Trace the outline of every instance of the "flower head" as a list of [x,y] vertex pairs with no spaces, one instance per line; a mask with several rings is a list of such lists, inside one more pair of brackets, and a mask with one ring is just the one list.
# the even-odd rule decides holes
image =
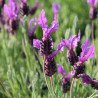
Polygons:
[[7,5],[6,3],[4,6],[4,13],[8,18],[9,19],[15,19],[17,17],[18,11],[18,7],[15,1],[13,0],[9,0]]
[[[30,34],[34,33],[35,30],[37,26],[37,19],[35,18],[33,18],[29,21],[28,30]],[[34,26],[32,28],[32,23],[34,23]]]
[[87,2],[90,6],[95,7],[98,2],[98,0],[87,0]]
[[82,47],[82,51],[79,58],[79,61],[83,63],[89,59],[94,57],[95,49],[94,45],[91,45],[90,47],[90,42],[91,41],[87,40],[82,44],[81,49]]
[[[78,36],[76,35],[71,36],[68,40],[64,39],[62,39],[60,43],[58,45],[56,51],[55,51],[47,57],[49,58],[49,59],[54,57],[58,52],[62,51],[65,46],[68,50],[72,51],[75,47],[76,48],[78,43],[80,40],[80,33],[78,33]],[[75,57],[77,56],[72,56]],[[75,54],[74,52],[73,54]],[[76,59],[76,61],[77,61],[77,60]]]
[[[58,20],[57,17],[57,13],[55,13],[54,14],[53,22],[52,22],[50,27],[48,27],[47,19],[45,13],[45,11],[43,9],[40,14],[38,19],[38,23],[41,27],[43,31],[43,40],[45,40],[50,37],[51,33],[56,32],[59,26]],[[56,9],[53,8],[53,11],[56,12],[54,10]]]
[[60,4],[54,3],[53,2],[52,9],[53,7],[53,12],[58,14],[58,13],[60,9]]

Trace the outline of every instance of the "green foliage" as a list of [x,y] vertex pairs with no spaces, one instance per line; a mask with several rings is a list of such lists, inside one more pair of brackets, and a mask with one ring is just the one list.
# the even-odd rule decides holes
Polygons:
[[[36,50],[29,44],[27,34],[27,29],[28,21],[33,17],[38,17],[39,14],[42,8],[39,8],[34,16],[30,17],[25,16],[25,27],[20,26],[20,28],[17,33],[17,34],[14,35],[8,34],[3,27],[0,33],[0,98],[55,98],[55,94],[52,92],[54,91],[50,84],[50,82],[49,78],[47,78],[49,89],[49,91],[47,87],[42,70],[43,66],[43,58],[39,56],[39,54],[37,50]],[[55,49],[57,44],[59,43],[62,38],[69,38],[69,36],[73,34],[77,34],[80,28],[80,30],[82,35],[83,35],[81,39],[81,43],[85,41],[85,39],[90,38],[91,29],[90,28],[90,23],[88,15],[88,7],[86,3],[86,0],[54,0],[61,4],[61,9],[59,15],[59,20],[60,26],[58,31],[52,35],[53,37]],[[83,84],[81,84],[81,80],[76,80],[74,81],[73,94],[73,98],[98,98],[98,97],[92,97],[94,96],[98,96],[97,94],[98,92],[93,89],[89,86],[90,85],[86,86]],[[98,61],[97,63],[98,58],[97,53],[98,55],[98,34],[96,33],[95,46],[96,46],[96,55],[94,60],[87,61],[86,64],[86,72],[93,77],[98,77]],[[48,19],[48,23],[51,24],[52,18],[52,7],[53,0],[39,0],[39,2],[43,4],[43,8],[45,9],[47,18]],[[55,58],[55,59],[58,64],[62,64],[68,73],[71,69],[71,66],[68,64],[66,56],[67,53],[65,48],[64,53],[59,53]],[[53,76],[54,78],[55,93],[61,98],[63,94],[61,90],[60,83],[61,76],[57,73]],[[36,33],[37,37],[40,39],[42,35],[42,31],[40,27],[38,27],[35,33]],[[96,27],[96,31],[97,33],[98,29],[98,20],[95,21]],[[34,3],[34,0],[29,0],[29,3],[32,7],[32,3]],[[65,94],[65,98],[69,98],[70,94],[69,93]]]

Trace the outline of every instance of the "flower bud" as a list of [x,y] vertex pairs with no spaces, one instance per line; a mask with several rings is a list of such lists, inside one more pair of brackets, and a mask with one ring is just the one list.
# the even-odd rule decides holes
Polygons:
[[95,7],[90,7],[89,16],[90,19],[93,20],[97,18],[97,8]]

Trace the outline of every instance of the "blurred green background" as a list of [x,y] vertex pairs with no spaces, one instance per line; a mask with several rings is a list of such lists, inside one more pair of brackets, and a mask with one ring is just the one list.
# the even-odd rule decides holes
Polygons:
[[[70,35],[77,34],[80,29],[81,33],[81,40],[80,44],[86,40],[86,39],[90,39],[91,43],[92,42],[91,37],[91,22],[89,19],[89,7],[86,2],[86,0],[39,0],[39,3],[43,4],[42,5],[42,7],[38,8],[38,9],[35,15],[31,16],[25,16],[24,20],[25,24],[24,28],[20,25],[18,32],[14,35],[8,34],[4,28],[3,26],[0,33],[0,98],[55,98],[54,94],[53,93],[53,89],[49,86],[49,91],[48,89],[45,82],[44,75],[41,69],[43,65],[43,59],[29,43],[28,40],[27,31],[28,27],[28,23],[31,18],[38,17],[38,16],[43,8],[44,9],[46,13],[47,19],[49,24],[51,24],[53,16],[52,9],[52,3],[55,2],[60,3],[61,7],[59,14],[59,23],[60,25],[58,31],[52,34],[53,39],[54,43],[54,49],[56,49],[56,45],[59,43],[62,38],[68,38]],[[73,97],[71,98],[98,98],[97,95],[98,91],[94,90],[90,85],[85,85],[80,81],[82,80],[75,80],[73,90]],[[93,77],[98,78],[98,61],[97,63],[98,58],[97,53],[98,55],[98,20],[97,18],[94,22],[96,26],[95,34],[96,36],[95,43],[96,49],[96,53],[95,58],[86,62],[86,73]],[[68,64],[66,56],[66,48],[63,53],[59,53],[55,58],[57,64],[62,64],[68,73],[71,69],[71,66]],[[62,93],[61,89],[59,85],[60,84],[60,80],[62,77],[57,72],[54,76],[54,80],[55,90],[59,97],[57,98],[62,98]],[[42,35],[42,31],[40,27],[38,26],[37,30],[35,32],[37,38],[41,39]],[[31,6],[35,5],[34,4],[34,0],[28,0],[28,4]],[[65,98],[69,98],[69,92],[65,94]],[[80,45],[77,50],[78,52],[80,48]],[[48,84],[50,84],[49,79],[48,78]],[[93,93],[93,97],[91,96]]]

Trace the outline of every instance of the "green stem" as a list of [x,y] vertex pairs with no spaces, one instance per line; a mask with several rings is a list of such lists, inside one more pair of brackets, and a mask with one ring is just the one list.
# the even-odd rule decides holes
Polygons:
[[70,89],[70,98],[74,98],[72,97],[73,89],[74,79],[72,79],[72,81]]

